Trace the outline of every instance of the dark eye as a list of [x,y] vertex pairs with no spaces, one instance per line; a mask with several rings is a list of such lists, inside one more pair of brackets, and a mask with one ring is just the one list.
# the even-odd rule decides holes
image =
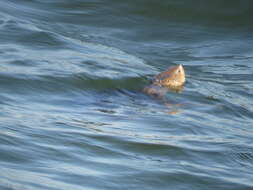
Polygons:
[[179,73],[182,71],[178,70]]

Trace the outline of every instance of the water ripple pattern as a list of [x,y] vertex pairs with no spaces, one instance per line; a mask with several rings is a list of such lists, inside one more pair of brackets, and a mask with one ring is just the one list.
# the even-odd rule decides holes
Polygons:
[[[166,189],[181,190],[210,190],[214,189],[227,190],[253,190],[253,72],[252,1],[201,0],[131,0],[127,1],[103,0],[1,0],[0,5],[0,116],[0,190],[71,190],[119,189],[124,190],[162,190]],[[184,64],[187,80],[183,92],[168,92],[165,97],[166,103],[143,93],[143,89],[154,75],[176,64]]]

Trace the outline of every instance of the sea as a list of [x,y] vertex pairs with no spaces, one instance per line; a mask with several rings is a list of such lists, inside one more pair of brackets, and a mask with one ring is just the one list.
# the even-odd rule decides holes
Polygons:
[[[253,4],[253,0],[0,0],[0,190],[233,190],[253,190]],[[186,74],[186,82],[182,91],[167,91],[162,100],[145,94],[143,90],[158,73],[178,64],[183,64]]]

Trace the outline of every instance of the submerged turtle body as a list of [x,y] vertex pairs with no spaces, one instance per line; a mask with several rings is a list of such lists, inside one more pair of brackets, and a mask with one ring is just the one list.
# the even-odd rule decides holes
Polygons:
[[182,90],[183,86],[185,82],[185,72],[183,67],[181,64],[173,67],[172,67],[165,71],[160,73],[161,74],[156,75],[152,81],[152,84],[144,88],[144,92],[150,95],[159,97],[163,97],[168,90],[171,90],[178,91]]

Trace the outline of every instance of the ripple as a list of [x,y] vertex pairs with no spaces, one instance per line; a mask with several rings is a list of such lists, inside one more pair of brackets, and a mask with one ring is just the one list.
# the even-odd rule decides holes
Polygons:
[[[203,2],[187,1],[138,0],[125,2],[121,1],[81,0],[68,1],[64,0],[10,0],[0,2],[0,105],[1,109],[0,116],[0,163],[1,167],[0,188],[7,189],[34,189],[38,190],[51,189],[148,189],[252,189],[252,177],[253,157],[252,153],[253,121],[252,51],[251,22],[252,15],[248,1],[243,2],[207,1]],[[143,93],[142,89],[154,75],[175,64],[184,64],[187,76],[187,81],[182,93],[168,92],[162,102]]]

